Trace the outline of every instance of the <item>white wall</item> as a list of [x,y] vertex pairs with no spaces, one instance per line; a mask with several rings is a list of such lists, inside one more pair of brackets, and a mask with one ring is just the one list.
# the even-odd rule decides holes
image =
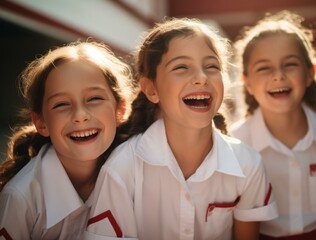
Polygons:
[[[116,4],[115,1],[109,0],[20,0],[12,0],[11,2],[15,3],[44,15],[74,29],[104,41],[118,49],[128,52],[134,49],[139,41],[140,34],[149,28],[148,22],[145,22],[138,18],[130,12],[122,8],[120,4]],[[77,36],[64,30],[57,28],[24,16],[18,13],[2,9],[0,9],[0,17],[39,32],[50,35],[56,38],[67,41],[76,40]],[[121,0],[139,12],[142,16],[159,21],[166,12],[166,0],[157,1],[153,0]]]
[[169,1],[163,0],[121,0],[121,1],[135,9],[137,11],[138,11],[143,15],[148,18],[149,18],[160,21],[166,14],[168,11],[167,2]]

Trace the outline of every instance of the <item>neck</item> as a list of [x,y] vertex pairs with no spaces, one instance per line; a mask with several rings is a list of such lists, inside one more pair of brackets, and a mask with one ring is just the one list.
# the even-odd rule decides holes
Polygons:
[[265,123],[271,134],[289,148],[293,148],[297,143],[300,140],[307,134],[308,128],[307,118],[301,106],[295,111],[288,113],[280,113],[280,114],[265,112],[267,111],[262,111]]
[[69,178],[77,192],[83,201],[86,201],[90,195],[94,188],[96,180],[97,174],[96,175],[97,160],[93,161],[79,162],[73,163],[73,162],[69,164],[62,162],[63,165],[67,173]]
[[182,129],[176,129],[172,127],[170,128],[166,127],[166,131],[168,143],[174,155],[183,174],[185,179],[187,179],[193,174],[194,174],[212,148],[213,144],[212,133],[211,127],[207,127],[207,129]]

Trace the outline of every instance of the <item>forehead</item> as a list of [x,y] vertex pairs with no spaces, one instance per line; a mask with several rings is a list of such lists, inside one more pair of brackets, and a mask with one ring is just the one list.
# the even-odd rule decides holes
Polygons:
[[63,63],[52,70],[49,74],[46,80],[45,87],[46,91],[56,91],[60,89],[63,90],[67,90],[71,91],[80,88],[85,88],[94,85],[107,86],[109,82],[107,82],[104,74],[99,68],[92,64],[85,61],[73,61],[71,62]]
[[179,37],[174,38],[169,42],[168,47],[168,51],[162,56],[166,58],[171,57],[178,55],[198,55],[207,56],[209,55],[216,56],[215,52],[214,52],[210,42],[202,35],[195,35],[191,36]]
[[250,53],[250,59],[257,58],[269,58],[278,56],[279,57],[284,57],[290,55],[295,55],[300,56],[302,53],[301,49],[298,43],[298,40],[293,36],[285,34],[276,34],[278,35],[274,35],[266,36],[257,40],[256,41],[253,46],[252,50]]

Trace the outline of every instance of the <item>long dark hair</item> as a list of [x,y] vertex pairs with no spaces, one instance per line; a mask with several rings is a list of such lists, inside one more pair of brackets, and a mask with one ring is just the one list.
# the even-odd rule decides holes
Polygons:
[[[130,66],[127,63],[117,58],[103,43],[89,42],[76,42],[51,50],[45,55],[31,62],[21,74],[20,83],[21,92],[27,104],[27,108],[21,110],[21,116],[29,121],[30,123],[13,128],[13,133],[8,142],[8,147],[6,159],[0,166],[0,191],[9,180],[29,162],[32,157],[36,156],[43,145],[51,142],[50,138],[41,136],[36,130],[35,126],[31,123],[30,116],[32,112],[40,115],[42,112],[42,106],[46,79],[51,71],[61,65],[73,61],[81,60],[98,68],[103,72],[106,79],[118,104],[123,102],[126,109],[125,114],[122,118],[117,121],[124,122],[129,115],[131,107],[130,106],[135,94],[133,78]],[[95,173],[96,178],[100,168],[112,150],[120,141],[117,135],[112,144],[99,159],[99,165]]]
[[[224,74],[228,68],[228,60],[230,56],[229,43],[227,39],[221,37],[215,30],[196,19],[191,19],[185,18],[179,19],[175,18],[171,18],[157,24],[146,34],[144,39],[136,53],[136,66],[137,78],[146,77],[154,81],[156,74],[157,67],[161,61],[162,57],[168,50],[169,43],[173,38],[190,36],[203,35],[207,43],[220,60]],[[145,131],[159,116],[160,112],[159,105],[149,101],[143,92],[140,92],[132,105],[132,112],[129,120],[119,128],[119,132],[127,139],[131,136]],[[221,113],[217,113],[213,119],[216,127],[220,129],[223,133],[227,134],[225,118]],[[227,77],[225,73],[223,77]]]
[[[257,42],[262,39],[267,37],[281,34],[286,35],[294,39],[301,51],[303,58],[308,69],[313,69],[313,60],[315,57],[315,50],[312,45],[313,41],[313,34],[312,30],[305,27],[303,25],[304,18],[299,15],[286,10],[285,10],[272,15],[268,13],[265,17],[252,27],[244,27],[241,32],[235,44],[236,53],[238,66],[240,70],[240,75],[245,75],[246,77],[248,73],[247,70],[249,61],[249,57]],[[303,100],[310,108],[316,111],[316,82],[314,76],[314,81],[306,90]],[[248,91],[244,85],[243,88],[244,98],[247,106],[246,115],[251,115],[259,106],[257,100]]]

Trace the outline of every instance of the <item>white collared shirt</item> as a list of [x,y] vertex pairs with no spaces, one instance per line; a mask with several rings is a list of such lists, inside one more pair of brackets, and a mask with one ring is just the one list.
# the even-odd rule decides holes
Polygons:
[[256,149],[262,156],[263,162],[270,180],[272,184],[279,212],[279,217],[271,221],[265,222],[261,225],[261,232],[271,236],[287,236],[311,231],[316,229],[316,114],[310,109],[303,105],[303,108],[308,120],[308,133],[291,149],[288,148],[278,140],[274,138],[265,125],[261,110],[257,109],[251,117],[238,122],[231,127],[231,131],[232,135],[240,139]]
[[141,239],[161,240],[208,239],[231,239],[233,218],[243,221],[258,221],[269,220],[277,216],[276,206],[272,195],[269,195],[269,184],[266,180],[262,163],[259,154],[238,140],[221,135],[214,128],[214,146],[201,165],[189,179],[185,180],[166,139],[164,124],[162,120],[158,120],[143,134],[135,137],[124,143],[115,150],[102,168],[97,182],[94,202],[90,219],[88,225],[88,233],[85,239],[112,239],[95,235],[118,237],[137,237]]
[[51,145],[44,145],[37,156],[35,157],[8,182],[0,194],[0,236],[8,234],[13,240],[32,239],[67,239],[71,240],[76,239],[82,239],[82,232],[86,225],[87,218],[91,205],[90,199],[84,204],[69,179],[65,170],[57,157],[55,150]]

